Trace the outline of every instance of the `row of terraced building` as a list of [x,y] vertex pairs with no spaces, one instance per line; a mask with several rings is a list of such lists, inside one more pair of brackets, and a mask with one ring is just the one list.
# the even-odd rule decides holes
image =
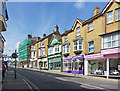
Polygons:
[[[23,66],[27,65],[28,67],[37,68],[41,70],[57,70],[62,72],[73,73],[74,73],[74,60],[75,62],[75,66],[76,74],[91,75],[101,75],[106,76],[115,75],[119,75],[120,71],[120,62],[119,58],[120,52],[119,48],[120,46],[120,3],[114,0],[110,0],[101,12],[99,12],[99,7],[97,6],[95,7],[94,12],[94,16],[89,19],[85,21],[77,18],[74,23],[71,29],[69,30],[65,30],[64,34],[60,34],[58,25],[55,26],[54,32],[48,35],[44,34],[43,33],[43,38],[39,38],[35,41],[30,43],[29,46],[29,55],[28,59],[26,58],[23,60],[20,59],[22,56],[19,51],[19,55],[20,64],[25,65]],[[32,38],[28,37],[32,40],[34,38],[30,37]],[[111,72],[111,70],[115,71],[115,72]],[[18,45],[21,46],[21,45],[22,44]]]

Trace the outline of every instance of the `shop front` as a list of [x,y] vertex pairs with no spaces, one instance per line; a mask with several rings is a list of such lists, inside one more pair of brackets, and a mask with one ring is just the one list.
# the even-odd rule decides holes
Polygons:
[[86,75],[91,75],[102,76],[106,76],[107,78],[112,76],[113,77],[118,77],[120,74],[120,59],[119,61],[120,57],[120,50],[118,48],[115,48],[111,49],[101,50],[101,53],[94,54],[88,55],[85,56],[85,62],[86,60],[88,64],[86,66],[85,64],[85,69],[86,71],[85,70]]
[[30,59],[30,66],[29,67],[33,68],[37,68],[37,58],[33,59]]
[[75,64],[75,70],[76,74],[83,74],[83,70],[84,68],[83,64],[84,58],[83,60],[84,56],[85,55],[76,55],[74,56],[70,56],[66,58],[63,58],[63,72],[69,73],[73,73],[74,75],[74,65],[73,58],[75,58],[76,59]]
[[42,59],[38,59],[38,66],[40,67],[37,67],[41,70],[48,70],[48,67],[47,58],[40,58]]
[[49,68],[49,70],[62,70],[62,64],[61,57],[54,57],[52,58],[48,58]]
[[107,67],[108,71],[107,76],[111,76],[109,77],[113,76],[111,77],[116,77],[120,75],[120,49],[118,48],[113,48],[111,49],[101,50],[101,54],[104,55],[104,56],[107,60]]

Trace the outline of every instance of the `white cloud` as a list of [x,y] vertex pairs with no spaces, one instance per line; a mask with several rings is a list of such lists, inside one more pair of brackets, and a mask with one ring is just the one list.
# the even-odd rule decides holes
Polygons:
[[85,4],[85,0],[77,0],[77,2],[75,2],[74,6],[78,9],[84,8]]

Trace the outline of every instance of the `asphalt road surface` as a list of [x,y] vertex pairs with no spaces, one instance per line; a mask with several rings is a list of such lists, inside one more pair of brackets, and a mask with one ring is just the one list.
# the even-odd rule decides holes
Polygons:
[[[103,81],[86,79],[81,78],[77,78],[66,76],[55,74],[48,73],[44,72],[36,71],[25,69],[17,68],[17,73],[18,73],[25,77],[33,83],[40,89],[38,90],[45,91],[43,90],[47,91],[46,90],[56,91],[60,90],[58,91],[77,91],[75,90],[80,91],[95,91],[93,90],[101,91],[99,90],[105,91],[112,88],[108,88],[113,86],[114,87],[113,89],[117,89],[118,87],[118,83]],[[15,69],[11,68],[9,68],[13,70]],[[114,91],[116,90],[112,90]]]

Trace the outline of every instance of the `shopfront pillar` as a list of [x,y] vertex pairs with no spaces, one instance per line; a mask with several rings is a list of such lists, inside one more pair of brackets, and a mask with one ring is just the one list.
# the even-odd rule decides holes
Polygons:
[[109,58],[107,58],[107,64],[106,62],[107,65],[107,69],[106,67],[107,71],[107,80],[109,76]]
[[87,77],[88,73],[88,60],[85,59],[84,62],[84,75],[86,75]]

